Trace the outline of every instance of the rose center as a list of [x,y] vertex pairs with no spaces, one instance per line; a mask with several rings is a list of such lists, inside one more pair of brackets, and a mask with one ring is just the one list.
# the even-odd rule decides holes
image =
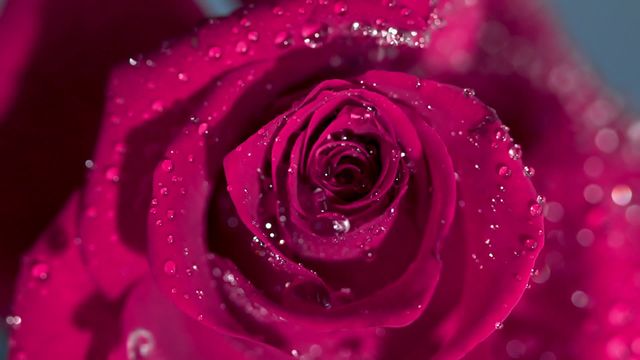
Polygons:
[[318,187],[332,194],[338,201],[346,203],[355,201],[367,195],[372,189],[380,174],[379,147],[375,141],[345,132],[333,133],[328,140],[317,150],[316,155],[315,182]]

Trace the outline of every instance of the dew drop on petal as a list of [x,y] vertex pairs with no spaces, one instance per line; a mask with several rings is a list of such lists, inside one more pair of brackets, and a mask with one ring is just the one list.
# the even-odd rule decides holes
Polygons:
[[397,4],[397,0],[383,0],[383,4],[389,7],[395,7]]
[[530,237],[526,237],[524,238],[523,238],[522,242],[526,250],[535,250],[538,246],[538,241],[535,239]]
[[222,49],[219,47],[215,46],[208,49],[207,55],[209,58],[216,59],[216,60],[221,58],[222,56]]
[[535,170],[533,167],[529,166],[524,166],[523,170],[523,174],[527,177],[533,177],[535,174]]
[[511,169],[507,166],[503,164],[500,164],[498,167],[497,172],[499,176],[504,177],[506,178],[511,176]]
[[259,40],[259,33],[255,31],[254,31],[247,33],[247,39],[253,42],[255,42]]
[[169,172],[173,171],[174,167],[173,161],[168,159],[167,159],[163,161],[162,160],[161,166],[162,170],[166,171],[164,172]]
[[515,144],[509,149],[508,153],[510,157],[514,160],[517,160],[521,158],[522,154],[522,150],[520,145],[516,144]]
[[240,54],[245,54],[247,53],[249,49],[248,44],[244,41],[239,41],[236,45],[235,51]]
[[351,226],[350,221],[346,218],[338,220],[334,220],[332,223],[333,228],[336,233],[345,233],[349,231]]
[[318,23],[308,23],[302,26],[301,34],[305,45],[311,48],[317,48],[323,44],[328,33],[328,29],[326,24]]
[[36,261],[31,267],[31,269],[30,273],[33,279],[40,281],[44,281],[48,279],[50,275],[50,268],[48,264],[44,262],[40,261]]
[[119,173],[119,169],[116,167],[112,167],[108,168],[105,174],[106,179],[115,183],[116,183],[120,180]]
[[158,101],[154,101],[151,106],[152,110],[157,111],[155,112],[160,112],[164,111],[164,103],[160,100],[156,100]]
[[291,36],[289,32],[285,31],[282,31],[277,33],[274,39],[274,43],[275,45],[283,48],[288,47],[291,43]]
[[472,97],[476,95],[476,93],[474,89],[469,88],[465,88],[463,91],[464,96],[467,97]]
[[543,202],[539,200],[535,200],[537,201],[532,202],[529,208],[529,212],[531,216],[541,216],[543,212]]
[[333,9],[335,14],[338,15],[344,15],[348,11],[348,7],[346,3],[342,1],[337,1],[339,2],[336,2]]
[[496,141],[503,142],[507,140],[508,130],[508,128],[504,126],[502,126],[497,129],[496,130],[494,136]]
[[143,328],[139,328],[134,330],[128,335],[126,344],[127,350],[127,358],[130,360],[140,360],[149,358],[153,351],[155,346],[155,340],[151,332]]
[[164,263],[164,272],[168,275],[175,275],[176,271],[176,263],[173,261],[169,260]]

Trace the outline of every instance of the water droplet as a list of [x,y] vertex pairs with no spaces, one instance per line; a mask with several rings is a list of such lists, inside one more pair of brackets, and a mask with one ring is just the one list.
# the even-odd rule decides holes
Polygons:
[[389,7],[395,7],[397,4],[397,0],[383,0],[383,4]]
[[332,223],[333,229],[338,233],[345,233],[349,231],[350,229],[350,221],[346,218],[338,220],[334,220]]
[[538,196],[538,199],[530,204],[529,211],[530,215],[535,217],[536,216],[541,216],[543,212],[543,205],[544,201],[540,199],[542,198]]
[[524,246],[527,250],[535,250],[538,246],[539,245],[537,240],[533,238],[529,237],[524,237],[526,238],[523,238],[522,242]]
[[529,166],[524,166],[523,170],[523,174],[527,177],[533,177],[535,174],[535,170],[533,167]]
[[498,167],[497,172],[499,176],[504,177],[506,178],[511,176],[512,173],[510,168],[507,166],[503,164],[499,164]]
[[328,29],[326,24],[318,23],[308,23],[302,26],[301,34],[305,45],[311,48],[316,48],[323,45],[326,35],[327,37]]
[[152,110],[157,111],[155,112],[160,112],[164,111],[164,103],[160,100],[156,100],[158,101],[154,101],[151,106]]
[[504,328],[504,323],[499,321],[495,323],[495,329],[500,330]]
[[344,15],[348,11],[348,7],[346,3],[342,1],[337,1],[339,2],[336,2],[333,9],[335,14],[338,15]]
[[116,183],[120,180],[119,173],[119,169],[116,167],[109,167],[106,172],[105,175],[106,179],[112,182]]
[[288,47],[291,43],[292,42],[291,35],[288,31],[282,31],[277,33],[274,39],[274,44],[280,47]]
[[520,145],[516,144],[515,144],[509,149],[508,153],[510,157],[514,160],[518,160],[521,158],[522,154],[522,150]]
[[248,44],[244,41],[239,41],[236,45],[235,51],[240,54],[245,54],[248,52],[249,48]]
[[155,341],[153,336],[150,331],[142,328],[139,328],[134,330],[128,335],[126,344],[127,350],[127,358],[130,360],[136,360],[147,359],[151,354],[155,346]]
[[216,60],[221,58],[222,56],[222,49],[219,47],[215,46],[210,48],[209,49],[207,54],[209,58],[216,59]]
[[181,72],[177,74],[177,78],[181,81],[187,81],[189,80],[188,76],[184,73]]
[[169,260],[164,263],[164,272],[168,275],[175,275],[176,271],[176,263],[173,261]]
[[251,31],[253,32],[249,32],[247,36],[248,40],[255,42],[259,40],[259,33],[255,31]]
[[464,96],[467,97],[472,97],[476,95],[475,90],[470,88],[465,88],[463,91]]
[[245,17],[240,20],[240,25],[244,27],[248,27],[251,26],[251,21]]
[[40,281],[44,281],[48,279],[49,277],[50,268],[48,264],[44,262],[40,261],[36,261],[31,267],[31,271],[30,272],[33,279]]
[[507,141],[508,129],[506,126],[502,126],[497,129],[496,128],[495,134],[494,136],[497,141],[502,142]]
[[173,161],[167,159],[163,161],[162,160],[161,166],[162,170],[166,171],[164,172],[169,172],[173,171],[174,167]]

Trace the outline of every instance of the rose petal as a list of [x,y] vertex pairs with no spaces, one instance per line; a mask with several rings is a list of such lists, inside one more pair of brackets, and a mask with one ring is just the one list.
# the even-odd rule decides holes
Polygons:
[[[217,80],[232,70],[248,71],[231,88],[238,90],[259,80],[278,89],[286,89],[297,82],[303,83],[323,69],[330,73],[346,71],[367,61],[363,56],[375,40],[349,29],[354,21],[373,24],[378,15],[388,15],[388,23],[400,29],[417,29],[418,36],[426,35],[425,23],[414,15],[402,16],[399,11],[390,13],[380,4],[371,6],[355,2],[346,13],[335,13],[332,7],[321,4],[307,4],[301,8],[297,2],[284,2],[277,8],[258,3],[251,9],[221,20],[214,20],[199,30],[198,35],[167,46],[158,54],[148,58],[138,58],[135,65],[118,69],[111,82],[106,116],[94,161],[95,167],[89,178],[85,207],[88,215],[82,225],[82,236],[87,239],[85,248],[89,265],[104,290],[111,295],[118,294],[132,281],[147,270],[141,253],[145,240],[144,231],[136,226],[129,226],[128,221],[137,222],[146,212],[146,204],[149,199],[147,169],[159,161],[169,136],[161,129],[179,125],[189,116],[180,109],[164,111],[176,107],[185,99],[190,99],[184,107],[190,110],[205,98],[192,99],[200,91],[202,95],[214,90]],[[306,46],[302,34],[292,33],[287,29],[301,28],[309,23],[327,24],[337,31],[327,34],[321,46]],[[141,145],[146,136],[159,137],[155,149],[130,149],[128,143]],[[222,115],[232,110],[233,101],[225,102],[219,92],[216,101],[226,104],[215,111]],[[402,65],[407,62],[412,51],[408,49],[392,61]],[[259,75],[268,68],[272,71],[268,77],[273,84],[266,81]],[[387,64],[391,61],[384,57],[371,66]],[[209,122],[214,127],[224,116],[217,116]],[[249,39],[249,32],[259,34],[256,42]],[[285,84],[281,75],[285,68],[289,77]],[[248,64],[257,69],[253,74],[244,67]],[[142,129],[134,136],[132,130],[144,125],[146,129]],[[156,131],[151,124],[156,122],[163,124]],[[346,47],[345,40],[356,39]],[[344,54],[342,58],[336,60],[336,54]],[[330,66],[332,58],[336,67]],[[113,268],[122,270],[115,274]],[[148,167],[139,166],[143,161]]]
[[101,295],[83,263],[78,242],[79,195],[75,194],[69,201],[64,210],[39,240],[33,249],[24,257],[12,314],[7,320],[14,325],[10,341],[12,359],[78,358],[102,356],[106,356],[118,340],[119,332],[118,318],[120,311],[120,300],[110,301]]
[[176,32],[185,31],[202,17],[190,1],[162,0],[149,7],[148,1],[111,1],[107,3],[91,1],[10,0],[5,3],[0,18],[0,51],[3,55],[0,61],[0,142],[1,161],[3,168],[3,185],[0,189],[3,205],[0,209],[0,224],[4,237],[14,239],[2,242],[0,309],[4,313],[12,291],[13,280],[17,271],[19,255],[29,247],[63,204],[72,191],[83,183],[86,168],[82,165],[91,156],[103,105],[105,83],[112,66],[139,51],[145,51]]
[[184,314],[158,290],[153,279],[146,278],[137,285],[130,293],[123,307],[122,331],[125,335],[113,353],[116,358],[136,358],[136,355],[143,358],[158,359],[205,359],[220,358],[233,360],[266,358],[273,359],[286,359],[285,355],[272,349],[223,336]]
[[[448,86],[424,83],[418,88],[423,103],[428,121],[445,142],[458,177],[458,199],[464,203],[456,211],[452,231],[443,243],[443,274],[433,299],[420,319],[406,328],[390,332],[387,345],[388,351],[408,357],[429,355],[435,358],[459,357],[495,330],[497,324],[501,323],[522,296],[531,268],[542,243],[542,216],[532,216],[530,207],[537,196],[530,182],[524,175],[519,157],[508,155],[512,145],[507,141],[495,142],[496,131],[502,131],[493,111],[482,104],[468,92]],[[401,74],[391,77],[373,72],[364,80],[376,84],[379,90],[407,97],[407,102],[416,101],[404,90],[416,85],[415,77]],[[495,170],[504,165],[513,170],[507,180]],[[425,340],[419,349],[413,347],[416,332]]]
[[[533,181],[549,201],[544,211],[547,221],[547,243],[535,267],[531,287],[505,323],[503,330],[494,333],[470,358],[501,359],[512,358],[514,354],[523,358],[558,358],[611,359],[633,357],[639,326],[633,307],[638,301],[635,277],[637,270],[637,225],[635,221],[638,157],[635,121],[578,57],[545,6],[525,1],[479,1],[486,8],[487,26],[480,36],[479,47],[469,68],[461,73],[447,69],[434,74],[439,79],[476,88],[481,98],[494,106],[525,150],[525,159],[536,171]],[[616,195],[625,205],[618,205],[613,200]]]

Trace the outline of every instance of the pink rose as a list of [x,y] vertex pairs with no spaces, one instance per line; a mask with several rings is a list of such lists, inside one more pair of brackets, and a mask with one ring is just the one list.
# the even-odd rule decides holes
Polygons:
[[[257,1],[226,18],[214,19],[151,55],[135,56],[112,73],[105,111],[89,106],[103,118],[94,156],[86,164],[89,177],[25,257],[10,317],[12,358],[247,359],[385,359],[606,358],[630,358],[640,347],[634,344],[636,289],[625,285],[634,279],[636,249],[629,239],[640,220],[631,199],[635,183],[627,169],[637,163],[636,147],[622,138],[626,125],[616,119],[618,111],[566,50],[540,8],[519,0],[441,1],[318,1]],[[69,189],[76,182],[68,154],[55,190]],[[80,120],[83,113],[61,93],[58,101]],[[544,256],[533,266],[543,244],[543,218],[549,228]],[[611,199],[591,198],[594,185]],[[530,183],[535,170],[534,184],[548,199],[546,205]],[[529,286],[533,286],[511,315],[507,318]],[[8,122],[23,118],[8,111]],[[623,275],[611,281],[610,268]],[[14,219],[16,232],[25,226]],[[604,175],[605,165],[617,170]],[[95,92],[101,83],[90,81]]]

